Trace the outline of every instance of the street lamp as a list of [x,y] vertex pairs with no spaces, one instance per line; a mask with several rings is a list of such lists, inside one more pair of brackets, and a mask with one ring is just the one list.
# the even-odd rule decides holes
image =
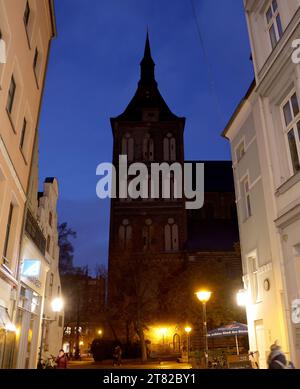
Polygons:
[[165,342],[165,337],[167,333],[167,329],[165,328],[160,328],[159,331],[162,336],[163,344],[164,346]]
[[98,331],[98,335],[100,335],[101,336],[103,332],[100,328]]
[[[39,353],[38,364],[38,368],[41,369],[42,367],[42,354],[44,338],[44,335],[46,323],[47,322],[51,323],[55,321],[57,319],[53,319],[55,320],[46,317],[44,313],[42,319],[42,326],[41,337]],[[51,301],[51,306],[52,312],[57,313],[61,312],[63,308],[64,303],[62,299],[59,297],[56,298]]]
[[241,307],[246,307],[248,300],[248,298],[247,291],[243,289],[240,289],[236,295],[236,297],[237,305]]
[[205,359],[206,369],[208,366],[208,347],[207,328],[206,308],[206,305],[209,300],[211,296],[212,292],[211,292],[207,290],[201,290],[195,293],[198,299],[202,304],[203,310],[203,324],[205,348]]
[[185,326],[185,331],[187,335],[187,352],[188,360],[189,362],[190,346],[190,333],[192,330],[192,328],[188,326],[186,328]]

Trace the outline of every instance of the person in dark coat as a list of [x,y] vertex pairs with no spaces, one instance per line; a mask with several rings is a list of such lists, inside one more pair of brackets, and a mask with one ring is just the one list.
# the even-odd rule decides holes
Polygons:
[[122,350],[120,346],[121,345],[119,345],[115,347],[113,355],[113,366],[117,365],[120,366],[121,364],[122,354]]
[[59,369],[66,369],[67,367],[67,358],[65,354],[63,349],[62,348],[59,352],[58,358],[57,356],[55,363],[56,361],[56,368]]
[[275,342],[270,348],[270,354],[268,358],[268,368],[271,369],[282,369],[293,368],[292,364],[287,362],[287,360],[279,345]]

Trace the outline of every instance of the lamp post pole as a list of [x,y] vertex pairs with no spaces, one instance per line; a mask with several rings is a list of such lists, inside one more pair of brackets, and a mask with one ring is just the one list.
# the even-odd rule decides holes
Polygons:
[[203,308],[203,334],[204,338],[205,352],[205,366],[207,369],[208,365],[208,346],[207,329],[207,321],[206,306],[206,302],[204,301],[202,302]]
[[201,290],[195,293],[198,299],[202,304],[203,310],[203,330],[204,342],[205,362],[205,368],[208,368],[208,347],[207,328],[207,320],[206,309],[206,305],[209,300],[211,296],[212,292],[211,292],[207,290]]

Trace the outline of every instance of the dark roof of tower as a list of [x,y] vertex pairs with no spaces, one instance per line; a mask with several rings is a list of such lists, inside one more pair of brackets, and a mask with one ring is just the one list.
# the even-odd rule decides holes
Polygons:
[[145,44],[144,55],[140,63],[141,71],[140,78],[137,89],[134,96],[123,113],[111,120],[132,121],[142,121],[143,110],[148,109],[159,110],[159,121],[169,121],[183,119],[173,114],[161,95],[159,91],[155,77],[155,71],[154,73],[155,64],[152,58],[148,31]]
[[47,183],[53,183],[55,179],[55,177],[47,177],[44,182]]

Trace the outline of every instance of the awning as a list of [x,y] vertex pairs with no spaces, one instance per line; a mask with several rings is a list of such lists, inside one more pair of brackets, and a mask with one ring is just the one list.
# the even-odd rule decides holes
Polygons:
[[10,319],[6,308],[2,306],[0,306],[0,329],[3,329],[7,331],[14,332],[16,331],[15,326]]
[[248,327],[246,324],[235,322],[229,324],[222,327],[217,328],[208,332],[207,336],[210,337],[223,337],[234,336],[235,338],[236,345],[237,355],[239,355],[239,349],[238,336],[244,336],[248,334]]
[[240,323],[236,322],[234,322],[219,328],[209,331],[207,336],[210,337],[220,337],[233,336],[238,335],[243,336],[248,334],[248,326],[245,324]]

